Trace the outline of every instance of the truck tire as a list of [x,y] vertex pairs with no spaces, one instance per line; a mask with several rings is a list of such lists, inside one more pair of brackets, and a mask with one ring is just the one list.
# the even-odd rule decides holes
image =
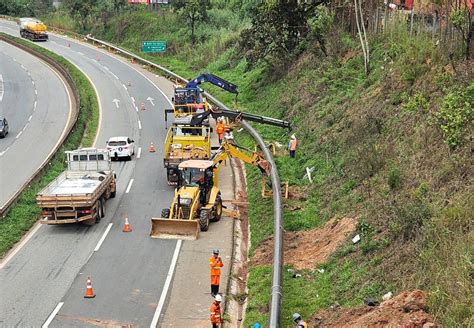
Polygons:
[[166,208],[167,209],[163,209],[161,213],[161,217],[164,218],[169,218],[170,216],[170,209]]
[[114,191],[110,193],[110,198],[115,198],[116,196],[116,191]]
[[222,215],[222,200],[220,192],[219,192],[216,198],[212,211],[212,215],[211,222],[216,222],[220,220]]
[[200,227],[201,231],[208,231],[209,227],[210,219],[210,211],[208,210],[201,210],[199,220]]
[[101,198],[100,203],[100,216],[101,218],[105,217],[105,199],[103,198]]

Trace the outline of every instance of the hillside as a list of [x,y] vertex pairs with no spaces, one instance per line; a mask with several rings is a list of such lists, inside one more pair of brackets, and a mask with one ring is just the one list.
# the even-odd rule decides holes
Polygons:
[[[252,22],[245,12],[223,6],[209,10],[210,20],[199,25],[196,33],[198,42],[193,46],[189,40],[188,28],[174,11],[149,12],[145,10],[130,11],[111,17],[103,24],[91,24],[90,29],[97,37],[106,39],[138,52],[141,40],[166,39],[169,51],[165,55],[145,56],[190,79],[201,71],[210,71],[239,85],[240,94],[236,105],[230,96],[209,88],[228,102],[241,109],[292,120],[299,143],[296,159],[289,158],[286,151],[289,135],[286,131],[262,126],[258,128],[268,142],[281,144],[276,160],[282,181],[289,181],[291,195],[284,205],[284,226],[287,232],[308,231],[323,227],[330,219],[337,223],[346,217],[354,221],[355,231],[343,236],[341,245],[325,257],[299,266],[289,259],[285,268],[282,321],[284,326],[291,326],[291,314],[296,311],[314,325],[322,310],[363,305],[366,298],[381,300],[381,296],[391,291],[394,295],[419,288],[428,294],[428,310],[436,323],[450,328],[474,325],[473,282],[473,172],[474,66],[472,62],[452,55],[428,33],[409,34],[405,25],[399,23],[389,26],[384,33],[370,33],[371,72],[365,77],[362,51],[355,35],[331,22],[325,31],[326,56],[317,40],[309,40],[299,53],[288,56],[288,62],[264,61],[251,65],[245,57],[240,32]],[[259,190],[248,188],[251,240],[246,327],[257,321],[267,324],[271,271],[268,261],[254,259],[270,241],[272,229],[270,200],[261,200]],[[293,252],[292,256],[303,256],[312,245],[311,237],[299,245],[301,235],[288,236],[287,248],[303,248],[302,252]],[[48,16],[51,23],[74,28],[60,13]],[[259,173],[248,167],[248,185],[260,185]],[[243,133],[235,133],[239,143],[250,145],[250,138]],[[304,177],[306,168],[312,168],[312,183]],[[358,233],[362,240],[355,245],[350,239]]]

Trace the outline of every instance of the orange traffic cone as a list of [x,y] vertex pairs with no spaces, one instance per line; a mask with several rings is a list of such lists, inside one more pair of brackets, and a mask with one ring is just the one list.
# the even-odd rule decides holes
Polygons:
[[156,151],[154,146],[153,142],[151,142],[149,150],[149,152],[155,152]]
[[131,232],[132,230],[127,217],[125,219],[124,229],[123,227],[123,232]]
[[145,110],[145,106],[144,102],[141,102],[141,110],[144,111]]
[[94,292],[93,291],[91,280],[90,276],[89,275],[87,280],[86,287],[86,291],[84,297],[85,298],[94,298],[96,296]]

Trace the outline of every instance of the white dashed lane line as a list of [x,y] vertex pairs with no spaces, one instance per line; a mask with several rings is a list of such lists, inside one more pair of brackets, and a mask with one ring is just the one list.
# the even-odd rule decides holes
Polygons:
[[141,122],[142,121],[138,120],[138,125],[140,131],[142,128]]
[[94,250],[96,253],[99,250],[102,244],[110,230],[113,224],[114,223],[109,223],[109,224],[106,230],[101,238],[98,243]]
[[129,193],[133,183],[134,179],[131,179],[128,185],[125,193]]
[[141,155],[142,148],[140,146],[138,149],[136,158],[139,159]]

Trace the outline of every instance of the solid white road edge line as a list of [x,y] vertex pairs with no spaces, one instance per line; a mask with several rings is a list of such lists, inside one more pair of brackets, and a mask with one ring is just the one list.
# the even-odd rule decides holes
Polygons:
[[129,183],[125,192],[125,193],[129,193],[130,190],[133,183],[134,179],[131,179]]
[[101,238],[98,243],[94,250],[94,252],[97,252],[100,248],[102,244],[110,230],[113,224],[114,223],[109,223],[109,224],[106,230]]
[[37,222],[33,229],[28,232],[25,236],[15,248],[13,248],[12,252],[6,257],[4,259],[0,264],[0,269],[3,269],[4,267],[16,254],[33,236],[41,227],[43,225],[38,222]]
[[150,325],[150,328],[154,328],[157,326],[158,322],[168,291],[175,269],[182,241],[183,240],[178,240],[176,246],[168,273],[166,279],[161,296],[160,297],[157,308],[154,315],[153,319]]
[[136,158],[139,159],[141,155],[141,152],[142,148],[140,147],[139,146]]
[[64,302],[60,302],[56,307],[48,318],[46,322],[42,325],[42,328],[48,328],[50,323],[51,323],[54,318],[64,304]]
[[15,138],[18,139],[21,135],[23,132],[23,130],[19,132]]

